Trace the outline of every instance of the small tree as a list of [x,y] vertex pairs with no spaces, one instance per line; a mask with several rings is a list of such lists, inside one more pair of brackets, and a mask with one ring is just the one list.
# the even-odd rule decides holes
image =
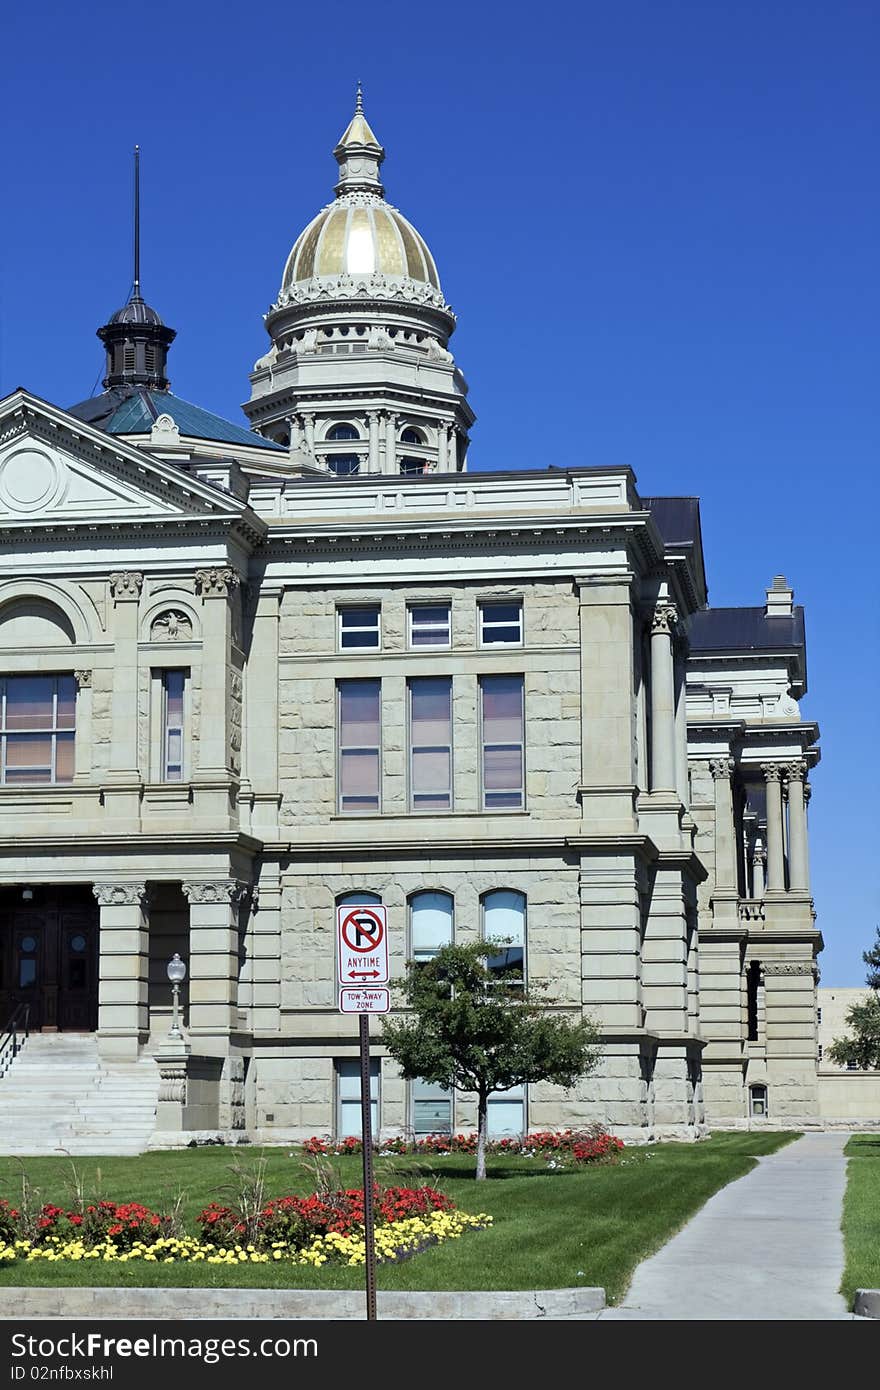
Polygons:
[[397,987],[410,1016],[383,1019],[383,1040],[407,1080],[421,1079],[446,1087],[476,1092],[478,1101],[477,1179],[485,1179],[488,1097],[520,1085],[543,1081],[567,1087],[594,1069],[600,1056],[595,1025],[586,1020],[575,1022],[547,1012],[551,999],[536,1000],[543,988],[525,985],[521,976],[491,968],[489,959],[504,951],[505,942],[488,940],[466,945],[445,945],[429,962],[408,962],[406,979]]
[[846,1023],[852,1035],[842,1039],[835,1039],[828,1051],[830,1058],[839,1065],[854,1065],[863,1070],[880,1069],[880,926],[876,930],[874,945],[863,954],[863,960],[867,967],[866,980],[870,992],[864,1000],[851,1006],[847,1011]]

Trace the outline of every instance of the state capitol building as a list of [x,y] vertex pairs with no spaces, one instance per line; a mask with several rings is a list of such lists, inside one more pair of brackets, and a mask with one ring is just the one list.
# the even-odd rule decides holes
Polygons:
[[[107,355],[101,394],[62,408],[20,388],[0,402],[0,1029],[27,1016],[30,1037],[15,1057],[0,1053],[0,1095],[29,1147],[130,1152],[218,1133],[268,1142],[360,1131],[357,1021],[338,1013],[334,953],[336,905],[379,902],[387,908],[392,978],[449,942],[504,937],[498,968],[547,984],[559,1010],[592,1016],[602,1031],[601,1067],[569,1091],[542,1084],[492,1097],[490,1134],[602,1122],[627,1140],[700,1137],[711,1126],[817,1121],[816,957],[822,945],[810,895],[807,811],[819,729],[800,712],[807,685],[804,615],[784,577],[744,576],[746,607],[709,607],[698,498],[641,495],[633,471],[617,465],[469,472],[468,449],[475,418],[451,345],[455,324],[431,250],[382,187],[383,151],[357,97],[356,112],[336,147],[336,194],[295,239],[265,321],[270,345],[251,371],[246,423],[229,423],[172,391],[174,332],[143,299],[137,267],[131,298],[98,331]],[[374,1031],[373,1117],[383,1136],[467,1129],[475,1123],[475,1098],[400,1078]],[[187,966],[178,1036],[166,966],[176,952]],[[34,1105],[41,1085],[54,1087],[52,1106]]]

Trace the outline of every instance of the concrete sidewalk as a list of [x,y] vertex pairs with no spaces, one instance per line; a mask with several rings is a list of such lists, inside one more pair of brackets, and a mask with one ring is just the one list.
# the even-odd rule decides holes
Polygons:
[[845,1261],[840,1224],[847,1169],[843,1153],[848,1133],[810,1133],[772,1155],[759,1159],[757,1169],[718,1192],[666,1246],[638,1267],[623,1304],[597,1314],[600,1320],[824,1320],[852,1318],[838,1290]]

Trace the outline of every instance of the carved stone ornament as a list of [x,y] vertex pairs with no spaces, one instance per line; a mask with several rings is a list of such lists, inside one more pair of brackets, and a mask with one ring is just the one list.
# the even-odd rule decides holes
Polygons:
[[142,883],[94,883],[93,888],[94,895],[101,906],[134,906],[142,904],[146,896],[146,885]]
[[159,1060],[160,1074],[160,1081],[158,1098],[160,1102],[165,1101],[186,1104],[186,1085],[187,1063],[185,1058],[178,1061],[172,1061]]
[[767,782],[781,782],[784,770],[784,765],[779,763],[762,763],[760,766]]
[[197,881],[185,881],[182,885],[183,892],[191,904],[218,904],[222,903],[237,904],[249,893],[249,885],[244,882],[233,879]]
[[709,766],[711,774],[714,779],[729,779],[733,772],[735,764],[732,758],[727,757],[723,758],[710,759]]
[[789,781],[804,781],[807,773],[807,766],[805,760],[801,759],[797,759],[791,761],[786,764],[785,769],[786,775]]
[[651,633],[662,633],[671,635],[678,620],[677,608],[672,604],[661,604],[654,608],[651,621]]
[[223,566],[195,570],[196,591],[203,598],[225,598],[239,582],[239,576],[231,567]]
[[762,973],[766,976],[794,976],[805,975],[814,976],[816,972],[815,963],[810,961],[797,961],[793,962],[762,962]]
[[92,685],[92,670],[76,670],[74,673],[74,678],[79,689],[88,688]]
[[131,571],[112,572],[109,578],[111,595],[116,601],[125,600],[137,600],[140,596],[143,584],[143,573]]
[[191,640],[193,634],[192,623],[189,617],[182,611],[169,609],[158,615],[151,624],[150,637],[152,641],[186,641]]

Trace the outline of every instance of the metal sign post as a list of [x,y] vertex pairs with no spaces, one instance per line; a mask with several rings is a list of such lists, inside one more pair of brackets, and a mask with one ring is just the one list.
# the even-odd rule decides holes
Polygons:
[[377,1320],[373,1153],[371,1099],[369,1013],[385,1014],[390,1011],[389,977],[386,909],[382,906],[348,904],[337,908],[336,957],[337,961],[338,1007],[342,1013],[359,1013],[360,1067],[365,1249],[366,1315],[368,1320]]
[[369,1013],[361,1012],[359,1019],[361,1078],[362,1147],[364,1196],[366,1304],[366,1316],[368,1320],[377,1320],[376,1283],[376,1265],[374,1231],[374,1189],[372,1135],[370,1057],[369,1044]]

